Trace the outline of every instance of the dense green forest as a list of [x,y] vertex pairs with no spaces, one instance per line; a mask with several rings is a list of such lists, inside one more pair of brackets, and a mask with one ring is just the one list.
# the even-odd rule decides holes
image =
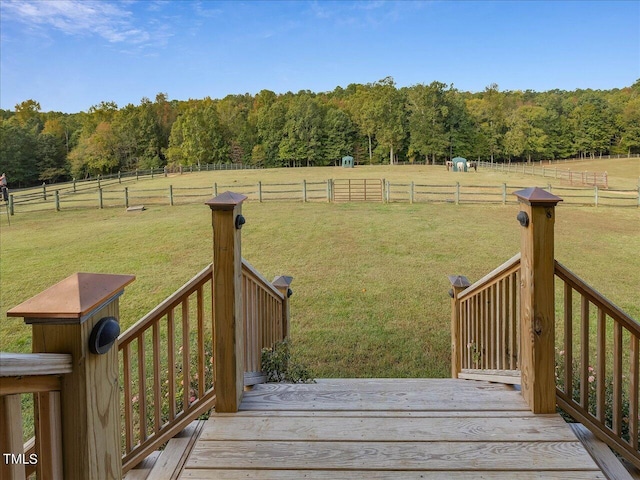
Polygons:
[[640,80],[630,87],[610,90],[546,91],[502,91],[494,84],[477,93],[464,92],[441,82],[398,88],[391,77],[369,84],[354,84],[325,93],[304,92],[280,94],[264,90],[255,95],[230,95],[222,99],[170,100],[160,92],[153,101],[144,97],[138,106],[130,104],[120,108],[114,102],[103,102],[81,113],[42,112],[38,101],[30,99],[16,105],[15,111],[0,110],[0,170],[6,172],[11,188],[102,174],[171,165],[232,162],[271,167],[301,165],[333,165],[344,155],[353,155],[359,164],[414,162],[440,163],[454,156],[497,161],[523,161],[609,154],[640,153]]

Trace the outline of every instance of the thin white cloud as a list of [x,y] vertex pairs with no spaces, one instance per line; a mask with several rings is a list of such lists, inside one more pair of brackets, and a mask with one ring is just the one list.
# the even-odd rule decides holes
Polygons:
[[135,24],[132,11],[125,8],[130,4],[124,3],[113,3],[104,1],[72,0],[39,1],[34,0],[3,1],[3,15],[10,17],[32,27],[52,28],[68,35],[81,36],[91,36],[96,35],[113,44],[124,43],[137,45],[149,43],[152,39],[152,34],[143,27]]

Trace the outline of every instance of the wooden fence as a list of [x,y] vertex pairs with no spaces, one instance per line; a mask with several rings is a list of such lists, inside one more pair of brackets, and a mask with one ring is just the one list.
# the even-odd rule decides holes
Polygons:
[[608,176],[606,172],[573,171],[570,169],[559,169],[556,167],[552,168],[543,162],[538,165],[535,163],[492,163],[482,161],[477,163],[479,167],[507,173],[516,173],[524,175],[533,175],[557,179],[566,184],[571,185],[594,186],[602,188],[608,188]]
[[[356,202],[417,203],[482,204],[515,204],[511,193],[524,187],[505,183],[496,185],[434,184],[418,182],[400,183],[382,179],[328,179],[323,181],[307,181],[283,183],[229,184],[214,183],[208,187],[178,187],[171,185],[160,188],[140,188],[136,186],[113,185],[95,190],[59,191],[49,192],[45,195],[19,197],[11,193],[9,207],[10,214],[73,209],[129,208],[133,206],[168,205],[172,206],[201,203],[223,191],[232,189],[246,196],[250,201],[267,202]],[[544,187],[547,191],[563,196],[563,205],[606,207],[640,207],[640,189],[604,189],[596,185],[592,187],[563,185],[555,186],[549,184]]]

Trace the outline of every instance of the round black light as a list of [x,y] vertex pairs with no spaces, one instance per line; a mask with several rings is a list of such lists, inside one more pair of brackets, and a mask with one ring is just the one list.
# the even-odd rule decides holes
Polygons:
[[120,327],[118,321],[113,317],[106,317],[99,320],[93,328],[89,340],[89,349],[92,353],[101,355],[107,353],[117,339],[120,332]]

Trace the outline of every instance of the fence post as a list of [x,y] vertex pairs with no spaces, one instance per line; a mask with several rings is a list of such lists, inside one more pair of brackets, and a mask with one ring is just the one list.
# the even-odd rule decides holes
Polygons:
[[458,182],[456,182],[455,199],[455,204],[458,205],[459,205],[460,199],[460,183]]
[[73,192],[76,193],[76,179],[74,176],[73,181]]
[[[15,195],[11,194],[9,196],[9,212],[12,217],[14,214],[14,196]],[[640,201],[639,199],[639,203],[640,205]]]
[[307,201],[307,191],[306,180],[303,180],[302,186],[303,202],[304,203],[308,202]]
[[415,185],[413,180],[410,184],[409,198],[410,204],[413,204],[414,202],[414,189]]
[[118,183],[121,184],[121,172],[119,169],[118,174]]
[[213,319],[215,371],[215,389],[217,397],[215,408],[217,412],[237,412],[242,399],[244,384],[244,329],[242,303],[242,278],[241,229],[245,221],[242,215],[242,203],[248,197],[236,193],[226,192],[206,202],[212,210],[213,242],[213,290],[214,300]]
[[262,195],[262,183],[260,180],[258,183],[258,198],[260,203],[262,203],[263,200]]
[[457,378],[461,370],[461,356],[463,348],[460,341],[460,305],[458,301],[458,297],[461,292],[471,285],[468,279],[464,276],[448,276],[452,286],[449,292],[451,299],[451,346],[451,374],[452,378]]
[[331,193],[330,184],[330,179],[327,179],[327,185],[326,189],[327,197],[327,201],[329,204],[331,200],[331,196],[330,191]]
[[169,187],[169,196],[170,206],[174,206],[173,188],[173,187],[171,184]]
[[139,173],[137,168],[135,171],[136,179],[137,182],[139,179]]
[[43,200],[47,200],[46,184],[44,181],[42,185],[43,193]]
[[522,395],[533,413],[552,413],[556,412],[555,389],[555,296],[554,283],[555,273],[554,236],[555,206],[563,199],[537,187],[514,192],[520,203],[521,210],[517,217],[521,225],[521,244],[520,327],[521,383]]
[[102,188],[99,188],[98,190],[99,208],[102,209],[103,209],[103,192]]
[[386,198],[386,202],[389,203],[391,202],[390,191],[390,181],[388,180],[386,180],[385,187]]
[[55,207],[56,211],[60,211],[60,202],[59,191],[57,190],[55,190]]
[[129,200],[128,187],[126,187],[124,188],[125,202],[125,208],[128,208],[129,206]]
[[101,181],[99,173],[97,176],[97,181],[98,189],[102,188],[101,187]]
[[213,189],[214,193],[214,197],[217,197],[218,195],[218,189],[217,182],[214,182],[214,186]]
[[594,188],[594,193],[595,207],[598,207],[599,199],[599,195],[597,183]]
[[282,338],[283,340],[289,337],[290,329],[290,303],[289,299],[293,292],[290,287],[293,277],[287,276],[276,276],[272,283],[280,292],[283,296],[282,313]]
[[164,166],[163,169],[164,177],[166,178],[168,174],[167,171],[168,170],[167,166]]
[[32,326],[32,353],[70,353],[73,358],[73,372],[62,376],[61,403],[61,424],[64,478],[73,480],[90,479],[122,479],[119,403],[117,336],[119,332],[119,298],[127,285],[136,278],[131,275],[118,275],[83,273],[76,273],[7,312],[7,316],[24,318],[25,323]]

